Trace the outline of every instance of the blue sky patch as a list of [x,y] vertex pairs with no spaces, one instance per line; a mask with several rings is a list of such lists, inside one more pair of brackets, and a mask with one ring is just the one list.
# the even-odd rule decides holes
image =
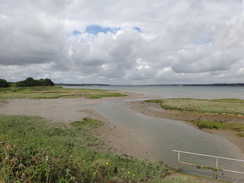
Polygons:
[[72,36],[77,36],[83,33],[81,33],[81,32],[77,30],[73,30],[72,32],[68,33],[68,37],[74,35]]
[[77,30],[73,30],[72,34],[76,36],[77,35],[81,34],[81,32]]
[[115,34],[115,33],[121,29],[122,28],[112,27],[103,27],[99,25],[88,25],[85,30],[85,32],[95,35],[96,35],[101,32],[104,33],[110,32]]
[[137,32],[141,32],[141,29],[138,27],[134,27],[133,29],[139,31]]

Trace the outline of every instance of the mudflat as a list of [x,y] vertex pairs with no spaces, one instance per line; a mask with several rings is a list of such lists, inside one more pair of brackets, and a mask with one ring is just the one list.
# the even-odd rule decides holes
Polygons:
[[[134,93],[124,92],[121,92],[127,96],[123,97],[107,97],[99,99],[87,99],[82,97],[76,98],[39,99],[0,99],[0,114],[17,115],[29,115],[38,116],[49,119],[56,122],[63,122],[70,123],[74,121],[81,120],[85,117],[89,117],[101,121],[102,123],[101,127],[96,130],[97,135],[101,137],[115,148],[116,153],[130,155],[140,159],[154,160],[154,158],[150,151],[150,147],[145,143],[145,139],[140,135],[130,131],[130,129],[120,127],[113,124],[108,120],[97,112],[94,106],[106,101],[122,99],[147,99],[147,96]],[[127,106],[136,112],[155,117],[179,120],[193,126],[193,124],[185,121],[187,120],[195,120],[199,119],[199,113],[164,110],[158,103],[149,103],[142,101],[132,101],[126,103]],[[227,139],[238,146],[244,154],[244,142],[243,137],[237,137],[235,132],[228,130],[218,130],[208,129],[207,132],[216,134]],[[202,120],[213,120],[218,119],[218,120],[244,123],[244,118],[225,115],[209,114],[205,114],[200,116]]]
[[50,120],[54,122],[62,122],[69,123],[81,120],[85,117],[89,117],[101,121],[102,125],[96,129],[95,133],[105,141],[112,145],[114,147],[114,151],[119,154],[124,154],[135,157],[139,159],[150,160],[154,159],[152,155],[150,154],[150,150],[144,142],[143,138],[137,134],[133,133],[128,129],[120,127],[114,125],[96,111],[94,108],[97,104],[107,101],[118,99],[128,99],[143,98],[144,96],[132,93],[125,92],[126,97],[107,97],[99,99],[87,99],[82,97],[76,98],[68,98],[46,99],[0,99],[0,114],[13,115],[24,115],[39,116]]

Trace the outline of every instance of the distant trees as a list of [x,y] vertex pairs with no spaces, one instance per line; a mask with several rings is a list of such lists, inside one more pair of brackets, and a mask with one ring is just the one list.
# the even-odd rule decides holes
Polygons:
[[0,79],[0,87],[9,87],[11,85],[4,79]]
[[36,80],[31,77],[28,77],[26,80],[20,81],[16,83],[16,86],[20,87],[24,87],[37,86],[54,86],[54,83],[51,81],[52,80],[47,78],[45,79]]
[[[50,80],[49,78],[36,80],[31,77],[26,78],[25,80],[17,82],[14,84],[18,87],[23,87],[40,86],[52,86],[56,85],[52,82],[51,78]],[[10,83],[8,82],[4,79],[0,79],[0,88],[9,87],[10,87]]]

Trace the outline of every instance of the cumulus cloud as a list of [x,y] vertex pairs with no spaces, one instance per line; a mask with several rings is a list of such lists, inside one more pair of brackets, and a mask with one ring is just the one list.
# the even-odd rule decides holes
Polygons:
[[80,83],[138,84],[179,83],[238,82],[243,82],[244,74],[244,55],[243,51],[244,43],[244,16],[242,2],[238,0],[223,0],[219,1],[205,0],[169,0],[165,1],[155,0],[116,1],[108,0],[101,2],[96,2],[72,0],[45,0],[41,1],[33,0],[6,1],[0,0],[0,67],[1,71],[0,78],[5,78],[14,81],[30,76],[35,78],[48,77],[57,82]]

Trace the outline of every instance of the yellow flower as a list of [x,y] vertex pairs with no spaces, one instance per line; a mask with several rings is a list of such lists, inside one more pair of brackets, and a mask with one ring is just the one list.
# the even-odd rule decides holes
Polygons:
[[132,172],[128,171],[128,175],[129,174]]
[[108,165],[110,163],[106,162],[105,165]]
[[96,174],[96,172],[93,172],[93,174]]
[[134,177],[136,174],[133,174]]

